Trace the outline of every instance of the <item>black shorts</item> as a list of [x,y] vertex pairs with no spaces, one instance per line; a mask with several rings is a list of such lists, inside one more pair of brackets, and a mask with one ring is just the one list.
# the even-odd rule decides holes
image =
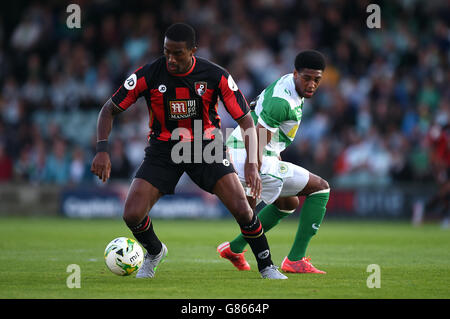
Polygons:
[[[191,148],[191,155],[190,160],[178,163],[179,159],[174,162],[171,155],[173,145],[165,141],[160,143],[153,143],[145,149],[145,158],[136,173],[135,177],[146,180],[164,194],[173,194],[176,186],[183,173],[186,172],[193,182],[201,188],[209,193],[213,193],[213,189],[217,181],[226,174],[232,173],[236,173],[234,168],[231,162],[225,145],[221,145],[221,152],[216,156],[215,152],[211,152],[216,160],[211,163],[206,162],[201,156],[201,162],[198,162],[198,148],[197,151],[197,159],[193,148]],[[203,155],[204,148],[210,143],[205,143],[201,146]]]

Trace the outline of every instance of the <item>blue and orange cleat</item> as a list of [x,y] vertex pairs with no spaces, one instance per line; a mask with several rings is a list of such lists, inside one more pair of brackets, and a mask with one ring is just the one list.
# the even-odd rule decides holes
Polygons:
[[250,270],[250,266],[246,260],[245,259],[244,254],[245,250],[241,253],[235,253],[231,251],[229,242],[224,242],[217,247],[217,251],[219,252],[220,256],[221,257],[230,260],[231,262],[238,270],[243,271]]
[[312,265],[310,261],[312,259],[309,257],[303,257],[301,260],[297,261],[291,261],[286,257],[285,257],[281,265],[281,270],[285,272],[292,273],[313,273],[326,274],[326,272],[324,271],[319,270]]

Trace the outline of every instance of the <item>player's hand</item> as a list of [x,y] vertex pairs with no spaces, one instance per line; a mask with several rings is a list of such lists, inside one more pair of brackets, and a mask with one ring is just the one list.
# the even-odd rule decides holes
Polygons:
[[92,163],[91,168],[91,172],[95,175],[99,177],[102,181],[104,183],[109,179],[111,171],[111,164],[109,154],[106,152],[98,152],[95,156]]
[[262,185],[261,180],[258,169],[258,165],[255,163],[245,163],[245,179],[248,187],[250,187],[250,195],[254,198],[260,198]]

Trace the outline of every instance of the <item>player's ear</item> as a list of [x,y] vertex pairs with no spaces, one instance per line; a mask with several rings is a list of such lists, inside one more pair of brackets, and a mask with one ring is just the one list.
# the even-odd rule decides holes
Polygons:
[[193,55],[194,55],[198,48],[195,46],[191,49],[192,56]]

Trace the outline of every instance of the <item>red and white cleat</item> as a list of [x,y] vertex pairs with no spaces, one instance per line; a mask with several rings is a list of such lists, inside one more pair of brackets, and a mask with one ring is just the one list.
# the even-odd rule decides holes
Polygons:
[[217,251],[219,252],[220,256],[221,257],[230,260],[233,265],[239,270],[243,271],[248,270],[250,270],[250,266],[246,260],[245,259],[244,254],[245,250],[241,253],[235,253],[231,251],[229,242],[224,242],[217,247]]
[[291,261],[286,257],[285,257],[281,265],[281,270],[285,272],[292,273],[313,273],[326,274],[326,272],[324,271],[319,270],[312,265],[310,261],[312,259],[309,257],[303,257],[301,260],[297,261]]

